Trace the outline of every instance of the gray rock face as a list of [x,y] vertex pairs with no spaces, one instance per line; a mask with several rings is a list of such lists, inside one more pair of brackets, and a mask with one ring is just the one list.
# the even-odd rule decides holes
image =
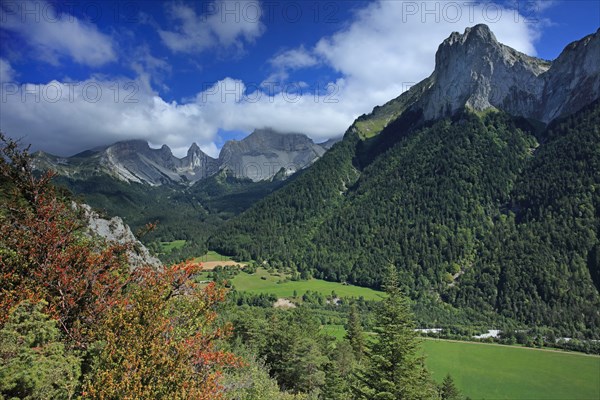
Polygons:
[[278,173],[282,176],[289,175],[311,164],[325,153],[331,142],[319,146],[303,134],[282,134],[268,129],[256,131],[241,141],[230,141],[225,144],[218,159],[214,159],[202,152],[196,143],[192,144],[185,157],[180,159],[174,156],[168,146],[164,145],[159,149],[151,149],[147,142],[140,140],[122,141],[109,146],[84,152],[72,157],[58,157],[38,151],[34,158],[34,166],[39,170],[52,169],[61,175],[84,179],[92,175],[107,174],[127,182],[146,183],[154,186],[169,183],[193,183],[215,174],[222,170],[228,170],[234,177],[247,178],[256,181],[271,179]]
[[424,98],[423,110],[425,118],[434,119],[453,113],[465,106],[477,111],[481,111],[491,108],[501,109],[512,114],[531,114],[535,112],[544,89],[543,79],[538,78],[550,68],[550,64],[542,60],[530,57],[498,42],[493,34],[485,24],[466,29],[464,34],[454,33],[440,45],[436,57],[436,68],[431,78],[433,84]]
[[309,138],[302,134],[282,134],[269,129],[255,130],[252,134],[240,141],[227,141],[220,152],[219,160],[221,169],[226,169],[232,172],[234,176],[241,178],[248,178],[254,181],[270,179],[283,169],[286,175],[290,175],[311,164],[323,155],[327,149],[323,146],[316,144]]
[[552,68],[545,75],[545,84],[543,96],[543,102],[539,115],[541,121],[548,122],[562,115],[567,115],[575,112],[600,97],[600,28],[595,34],[589,35],[578,41],[569,44],[552,64]]
[[162,268],[162,263],[157,258],[151,255],[149,251],[132,233],[128,225],[125,224],[122,219],[118,217],[114,217],[109,220],[102,218],[87,205],[73,205],[76,207],[81,207],[88,222],[89,233],[94,236],[98,236],[109,242],[121,244],[132,244],[132,250],[127,252],[128,261],[131,269],[135,269],[141,266],[150,266],[156,268]]
[[454,32],[440,45],[436,54],[436,66],[433,74],[394,101],[406,105],[405,108],[422,109],[425,120],[431,120],[450,115],[465,107],[477,111],[496,109],[515,115],[534,119],[547,123],[558,117],[573,113],[600,97],[600,31],[570,44],[553,63],[526,55],[498,42],[494,35],[486,25],[478,25],[468,29],[462,34]]
[[144,182],[154,185],[158,185],[171,182],[197,181],[213,174],[217,169],[217,161],[202,152],[195,142],[188,151],[187,156],[181,159],[174,156],[168,146],[164,145],[159,149],[151,149],[146,141],[134,141],[118,142],[105,150],[99,163],[109,169],[112,174],[123,180],[137,182]]

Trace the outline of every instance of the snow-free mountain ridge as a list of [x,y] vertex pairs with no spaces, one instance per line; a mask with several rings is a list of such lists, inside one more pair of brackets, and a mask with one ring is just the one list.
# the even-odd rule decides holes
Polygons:
[[481,24],[467,29],[462,33],[454,32],[439,45],[435,58],[435,69],[431,75],[401,95],[382,106],[375,107],[371,114],[360,117],[354,125],[362,136],[373,136],[405,111],[410,110],[422,113],[422,118],[427,121],[449,116],[464,108],[479,112],[489,110],[500,110],[510,114],[548,123],[557,118],[572,114],[599,97],[600,91],[600,30],[568,45],[556,60],[548,61],[526,55],[498,42],[495,36],[486,25]]
[[284,134],[268,129],[254,130],[254,132],[242,140],[226,142],[221,150],[219,158],[215,159],[204,153],[196,143],[192,144],[185,157],[179,158],[173,155],[170,148],[165,145],[158,149],[152,149],[146,141],[140,140],[121,141],[108,146],[86,151],[71,157],[59,157],[41,152],[36,153],[35,164],[38,169],[52,169],[65,176],[84,179],[92,175],[107,174],[124,181],[149,184],[154,186],[170,183],[194,183],[224,170],[228,171],[232,176],[258,181],[270,179],[281,171],[286,175],[290,175],[306,167],[322,156],[335,141],[329,141],[322,144],[316,144],[305,135],[296,133]]

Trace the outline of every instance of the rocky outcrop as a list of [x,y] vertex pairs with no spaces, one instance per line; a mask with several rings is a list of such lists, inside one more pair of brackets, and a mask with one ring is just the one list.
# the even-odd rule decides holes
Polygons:
[[600,95],[600,28],[595,34],[589,35],[578,41],[569,44],[552,64],[551,69],[544,75],[545,83],[543,94],[543,101],[538,117],[541,121],[548,122],[560,116],[572,114],[597,99]]
[[110,219],[102,218],[87,205],[83,204],[74,206],[82,209],[86,220],[87,220],[89,233],[93,236],[98,236],[109,242],[121,244],[131,244],[132,248],[127,253],[128,260],[131,270],[142,266],[150,266],[156,268],[162,267],[162,263],[155,257],[151,255],[149,251],[133,234],[128,225],[126,225],[120,217],[114,217]]

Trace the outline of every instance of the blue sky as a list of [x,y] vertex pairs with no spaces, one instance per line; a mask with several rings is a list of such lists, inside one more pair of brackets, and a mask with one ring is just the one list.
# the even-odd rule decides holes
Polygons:
[[600,2],[596,0],[562,1],[557,0],[478,2],[448,1],[281,1],[277,0],[184,1],[20,1],[2,0],[0,17],[0,76],[1,88],[0,130],[32,144],[34,148],[66,156],[88,148],[134,138],[146,139],[153,145],[167,144],[181,157],[193,141],[214,157],[225,140],[242,138],[256,128],[271,127],[283,132],[304,132],[317,142],[342,135],[356,117],[395,97],[433,71],[436,47],[453,31],[463,32],[465,27],[486,22],[500,41],[528,54],[554,60],[567,44],[597,30],[600,25]]

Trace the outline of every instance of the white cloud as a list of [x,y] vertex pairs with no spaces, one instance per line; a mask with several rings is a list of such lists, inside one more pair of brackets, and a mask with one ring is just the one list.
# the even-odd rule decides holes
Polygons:
[[[28,135],[26,139],[51,152],[66,154],[124,139],[141,138],[156,144],[166,143],[181,157],[192,142],[214,155],[218,129],[249,132],[256,128],[270,127],[283,132],[302,132],[319,141],[343,134],[357,116],[396,97],[411,84],[418,82],[433,72],[436,48],[450,33],[486,21],[500,41],[529,54],[535,54],[533,43],[536,33],[524,22],[515,22],[513,11],[501,9],[502,18],[493,23],[488,3],[473,6],[471,10],[463,10],[462,18],[454,22],[442,19],[436,23],[434,15],[407,14],[406,6],[411,2],[383,1],[362,9],[345,29],[329,37],[323,38],[311,47],[287,51],[274,57],[271,64],[282,72],[324,63],[339,72],[340,77],[334,82],[321,82],[319,90],[303,85],[286,86],[286,81],[281,81],[279,87],[261,87],[230,78],[221,80],[211,87],[182,103],[166,102],[150,86],[146,73],[148,65],[140,70],[139,90],[134,96],[138,103],[125,103],[125,95],[131,92],[123,78],[115,82],[99,81],[103,96],[100,102],[91,103],[80,90],[87,84],[91,97],[94,81],[80,82],[72,99],[63,98],[55,102],[44,100],[35,103],[32,95],[21,97],[24,91],[45,93],[57,85],[62,88],[64,97],[68,87],[64,82],[51,82],[46,85],[13,88],[2,94],[3,106],[0,112],[0,128],[12,136]],[[199,17],[185,6],[177,11],[193,19]],[[120,89],[118,101],[114,101],[114,88],[116,84]],[[330,91],[323,90],[328,83]]]
[[0,83],[7,82],[13,82],[13,81],[15,77],[16,73],[12,67],[11,66],[9,62],[2,58],[0,58]]
[[169,90],[168,86],[163,82],[165,77],[171,74],[173,68],[166,60],[158,58],[152,55],[150,49],[147,45],[143,45],[134,49],[132,55],[131,68],[138,76],[138,78],[147,89],[151,91],[152,83],[156,86],[165,91]]
[[14,32],[23,37],[32,48],[34,57],[51,64],[58,65],[62,57],[69,57],[79,64],[91,66],[100,66],[117,59],[110,37],[100,32],[94,24],[79,19],[67,13],[57,14],[52,5],[44,1],[33,1],[3,2],[0,8],[0,17],[2,21],[2,28]]
[[317,58],[311,54],[302,46],[299,48],[285,51],[280,53],[270,60],[269,63],[276,68],[295,69],[305,68],[315,66],[318,62]]
[[279,82],[286,81],[289,76],[289,71],[301,69],[315,66],[320,62],[315,55],[305,49],[303,45],[299,47],[300,48],[288,50],[281,52],[269,60],[269,64],[273,67],[274,71],[264,82]]
[[125,79],[109,81],[91,79],[86,81],[72,83],[53,81],[43,85],[3,85],[1,94],[3,106],[0,111],[0,129],[13,137],[23,137],[24,141],[34,143],[36,148],[62,155],[68,155],[85,149],[118,141],[137,138],[145,139],[154,143],[165,143],[174,148],[180,148],[191,145],[192,140],[207,146],[213,141],[213,129],[205,122],[205,117],[197,105],[169,103],[150,91],[139,81],[129,81]]
[[199,14],[190,6],[178,3],[170,3],[167,7],[170,18],[176,25],[175,30],[159,30],[158,32],[164,44],[173,52],[188,53],[200,53],[211,48],[234,48],[238,50],[243,49],[244,43],[253,43],[264,31],[264,25],[260,22],[261,10],[259,1],[241,0],[228,1],[200,2],[203,8]]

